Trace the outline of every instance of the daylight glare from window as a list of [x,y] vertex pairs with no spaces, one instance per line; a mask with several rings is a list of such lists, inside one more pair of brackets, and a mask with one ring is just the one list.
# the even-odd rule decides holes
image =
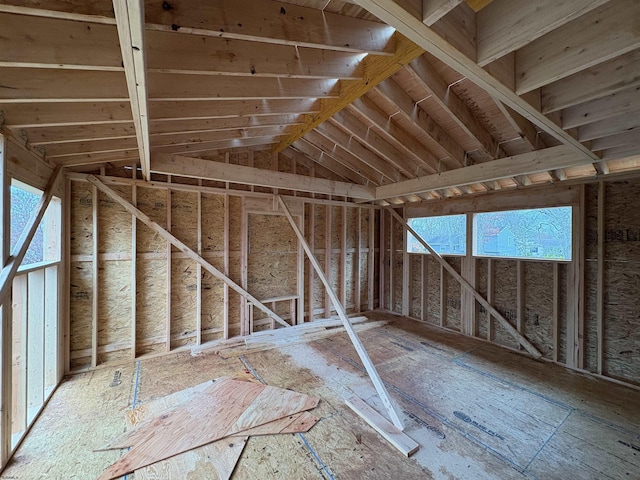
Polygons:
[[[40,195],[25,190],[15,185],[11,185],[10,191],[11,195],[11,249],[13,250],[28,221],[33,211],[36,210],[40,200]],[[22,263],[24,265],[42,262],[44,245],[43,224],[41,222],[32,240]]]
[[[466,238],[465,215],[452,215],[450,216],[444,216],[415,218],[409,219],[409,226],[417,233],[437,252],[442,255],[466,255]],[[409,233],[408,240],[408,252],[413,253],[427,253],[427,250]]]
[[474,215],[474,255],[480,256],[559,260],[571,260],[572,214],[571,207],[547,208],[483,213]]

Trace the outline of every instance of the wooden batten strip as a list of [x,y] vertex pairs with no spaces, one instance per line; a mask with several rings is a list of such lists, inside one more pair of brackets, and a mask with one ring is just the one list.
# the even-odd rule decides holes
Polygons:
[[293,229],[324,286],[328,295],[340,318],[347,333],[379,395],[393,423],[398,429],[402,430],[404,426],[393,405],[385,386],[367,352],[354,329],[341,303],[324,274],[320,265],[305,239],[303,233],[296,224],[290,211],[283,199],[278,197],[279,203]]
[[535,346],[516,330],[506,318],[492,305],[465,279],[438,253],[426,242],[422,239],[420,235],[411,228],[404,219],[397,214],[392,208],[387,207],[395,219],[399,222],[419,241],[450,275],[460,283],[462,287],[470,292],[480,304],[484,306],[517,341],[532,355],[538,359],[542,356]]
[[104,184],[94,176],[90,175],[86,179],[101,191],[106,194],[129,212],[134,215],[151,229],[184,253],[191,259],[202,265],[203,268],[219,279],[225,282],[235,291],[262,311],[271,318],[282,325],[288,327],[289,324],[232,280],[209,263],[203,258],[174,236],[151,219],[141,211],[122,198],[114,191]]

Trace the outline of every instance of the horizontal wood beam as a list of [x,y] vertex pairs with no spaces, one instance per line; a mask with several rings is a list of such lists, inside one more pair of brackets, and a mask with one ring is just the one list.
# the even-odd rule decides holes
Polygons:
[[640,49],[639,49],[570,76],[546,86],[541,89],[542,112],[550,113],[593,100],[624,90],[640,86]]
[[391,214],[403,227],[406,231],[412,235],[451,276],[458,281],[463,288],[472,294],[475,298],[502,326],[511,335],[532,355],[539,359],[542,355],[534,345],[530,342],[512,326],[510,322],[471,285],[465,278],[460,275],[452,265],[448,262],[425,241],[422,238],[418,233],[413,230],[401,216],[397,214],[393,208],[386,208]]
[[132,123],[131,111],[128,100],[116,102],[59,102],[43,103],[37,102],[0,104],[0,112],[4,119],[4,123],[12,127],[26,128],[31,127],[72,126],[123,123]]
[[201,133],[242,128],[249,128],[282,125],[290,125],[299,123],[301,115],[297,114],[278,114],[274,115],[229,117],[200,119],[187,119],[167,121],[150,121],[150,134],[152,138],[167,135],[171,136],[175,135],[191,133]]
[[225,75],[259,77],[357,79],[363,77],[362,53],[340,51],[284,45],[278,45],[210,36],[190,35],[179,35],[174,32],[147,30],[146,37],[149,71],[206,75]]
[[564,109],[562,113],[562,124],[565,129],[573,128],[620,115],[629,113],[635,111],[640,111],[640,85],[632,88],[625,90],[575,106]]
[[422,54],[424,50],[400,34],[395,34],[396,50],[393,56],[386,57],[382,56],[368,56],[363,60],[364,76],[362,80],[352,81],[341,81],[340,95],[337,99],[323,102],[320,112],[305,117],[303,126],[299,126],[291,133],[289,137],[279,144],[275,150],[277,152],[281,151],[320,124],[328,119],[365,93],[390,76],[408,63]]
[[[149,100],[198,101],[224,98],[229,100],[254,99],[271,99],[284,98],[288,99],[307,98],[337,98],[340,94],[337,80],[333,79],[269,78],[263,78],[232,76],[188,75],[168,73],[149,72],[147,75],[149,84]],[[104,74],[109,72],[100,72]]]
[[519,49],[516,56],[516,93],[522,94],[551,83],[640,47],[640,36],[637,31],[640,18],[640,3],[636,0],[610,0],[610,1],[562,27],[552,31]]
[[232,280],[217,269],[173,235],[151,219],[145,214],[119,195],[93,175],[87,175],[86,180],[119,204],[127,211],[181,251],[197,263],[214,276],[222,281],[248,301],[258,308],[275,321],[286,327],[290,326],[289,324]]
[[610,0],[571,0],[559,2],[555,0],[537,0],[533,2],[529,0],[495,0],[489,5],[477,13],[477,61],[479,65],[484,66],[514,51],[590,11],[608,2]]
[[288,114],[312,113],[320,111],[320,100],[313,98],[303,98],[301,99],[247,99],[233,100],[223,99],[194,102],[164,101],[150,102],[150,117],[154,122],[159,121],[188,120],[187,119],[197,120],[219,118]]
[[392,29],[381,23],[337,14],[321,10],[278,1],[260,2],[253,0],[217,0],[213,2],[203,2],[196,0],[168,0],[169,8],[164,7],[162,2],[147,2],[147,28],[163,29],[169,31],[191,33],[234,39],[244,39],[279,44],[357,52],[388,53],[393,50]]
[[152,156],[156,154],[203,154],[203,152],[214,152],[225,149],[247,147],[257,147],[272,148],[272,145],[276,144],[282,136],[272,136],[259,137],[232,138],[208,142],[202,142],[178,145],[163,146],[154,148],[152,152]]
[[314,193],[343,196],[372,201],[375,197],[373,187],[315,178],[299,175],[255,168],[175,155],[159,154],[153,157],[152,166],[153,172],[211,180],[224,181],[265,187],[289,189]]
[[582,154],[565,145],[477,164],[470,166],[444,172],[437,175],[430,175],[376,188],[376,199],[379,200],[412,194],[418,194],[436,190],[443,189],[513,177],[515,175],[522,175],[543,172],[550,170],[583,165],[590,162]]
[[[385,25],[375,21],[360,19],[278,1],[261,2],[257,3],[253,0],[220,0],[204,3],[198,0],[172,0],[165,2],[145,1],[146,28],[170,32],[174,34],[187,33],[226,38],[250,40],[268,43],[347,51],[386,54],[393,50],[392,29]],[[25,2],[21,0],[1,0],[0,12],[4,12],[113,25],[115,22],[111,2],[71,2],[65,1],[45,2]]]
[[354,329],[350,321],[342,304],[333,289],[319,263],[300,229],[294,220],[288,207],[282,198],[278,195],[278,201],[305,252],[322,283],[338,315],[374,386],[389,416],[393,423],[398,429],[403,430],[404,426],[395,408],[383,382],[378,373],[365,348]]

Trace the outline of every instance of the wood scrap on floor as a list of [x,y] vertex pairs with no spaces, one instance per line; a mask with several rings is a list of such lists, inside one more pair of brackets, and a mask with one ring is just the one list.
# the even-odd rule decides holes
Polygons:
[[[285,328],[281,328],[254,333],[249,336],[235,339],[218,341],[193,347],[191,351],[193,355],[208,352],[214,352],[225,358],[266,350],[309,342],[329,337],[345,331],[341,321],[335,318],[324,319]],[[350,319],[356,332],[364,331],[386,325],[389,321],[368,321],[367,317],[359,316]]]
[[419,444],[405,434],[367,404],[363,400],[356,396],[346,399],[346,404],[359,416],[395,447],[406,456],[409,457],[419,449]]
[[[217,380],[200,385],[191,390],[145,410],[140,408],[137,413],[128,415],[133,427],[102,449],[107,449],[132,447],[129,451],[102,473],[98,480],[107,480],[135,471],[177,455],[206,446],[210,451],[205,453],[205,458],[217,456],[220,460],[214,464],[221,478],[228,478],[241,453],[248,435],[306,432],[319,420],[307,411],[317,406],[319,399],[306,395],[274,387],[223,377]],[[179,461],[198,461],[202,452],[196,452]],[[188,397],[183,403],[178,399]]]

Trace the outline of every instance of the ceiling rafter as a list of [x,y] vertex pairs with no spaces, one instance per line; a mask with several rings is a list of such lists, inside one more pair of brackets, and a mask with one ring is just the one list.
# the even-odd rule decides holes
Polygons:
[[558,125],[518,96],[515,92],[504,85],[432,30],[398,4],[381,0],[356,0],[361,6],[415,42],[441,61],[450,66],[507,105],[562,142],[571,146],[576,152],[581,152],[586,162],[598,161],[599,157],[565,131]]
[[393,79],[388,79],[376,88],[376,92],[397,108],[398,111],[417,128],[427,135],[443,149],[457,166],[463,166],[465,159],[465,152],[458,142],[450,136],[448,132],[439,125],[417,104],[413,100]]
[[150,149],[148,115],[146,65],[144,34],[144,0],[131,0],[124,2],[120,0],[114,0],[113,3],[127,85],[138,145],[139,157],[141,163],[143,178],[150,179]]
[[384,80],[415,58],[422,54],[424,50],[400,34],[394,34],[396,50],[393,56],[368,56],[363,60],[364,68],[364,76],[362,80],[356,81],[340,81],[340,96],[334,100],[323,100],[320,112],[306,116],[303,126],[299,127],[286,139],[277,146],[276,151],[280,151],[344,108],[352,102]]

